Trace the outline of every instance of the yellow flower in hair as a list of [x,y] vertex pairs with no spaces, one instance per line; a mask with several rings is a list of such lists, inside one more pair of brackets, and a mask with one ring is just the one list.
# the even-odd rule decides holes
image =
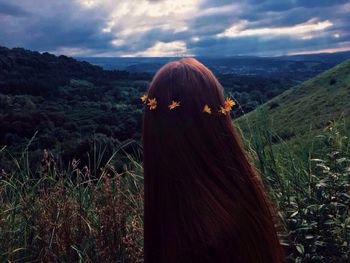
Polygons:
[[220,108],[219,113],[221,113],[225,115],[226,115],[227,110],[223,107],[221,105]]
[[207,105],[209,104],[205,104],[203,110],[203,112],[205,112],[209,114],[211,114],[211,108]]
[[169,106],[168,104],[169,109],[171,110],[179,106],[180,106],[180,102],[177,102],[173,100]]
[[152,98],[154,99],[148,99],[148,101],[147,105],[150,106],[150,110],[156,109],[157,105],[157,103],[156,98]]
[[147,94],[143,94],[140,98],[143,103],[146,103],[147,98]]
[[236,104],[235,101],[234,102],[231,98],[227,97],[225,100],[224,105],[224,107],[226,111],[230,111],[233,105],[234,106]]

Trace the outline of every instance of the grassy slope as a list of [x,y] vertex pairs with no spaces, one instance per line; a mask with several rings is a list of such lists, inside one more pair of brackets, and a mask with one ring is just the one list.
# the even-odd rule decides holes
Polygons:
[[238,119],[237,122],[243,131],[249,131],[255,124],[259,123],[258,118],[266,114],[272,123],[269,125],[274,133],[285,139],[303,137],[324,127],[332,120],[337,120],[343,114],[349,126],[350,112],[350,59],[311,79],[286,91],[253,111]]

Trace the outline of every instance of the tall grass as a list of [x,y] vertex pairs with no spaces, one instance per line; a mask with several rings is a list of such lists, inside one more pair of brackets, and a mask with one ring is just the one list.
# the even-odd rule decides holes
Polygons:
[[[2,172],[0,186],[0,262],[142,262],[142,221],[143,197],[141,165],[128,155],[129,162],[125,164],[122,171],[117,171],[112,163],[118,151],[102,166],[97,170],[90,170],[87,165],[80,169],[79,162],[75,159],[65,171],[60,171],[49,153],[44,151],[41,166],[38,170],[34,171],[27,165],[27,161],[13,159],[18,169],[8,173]],[[97,151],[94,145],[94,154],[102,155],[104,151]],[[99,161],[100,156],[93,156],[94,161]]]
[[324,130],[319,130],[318,135],[293,139],[286,142],[271,131],[272,123],[265,112],[261,111],[257,122],[253,124],[246,118],[244,126],[249,128],[241,134],[247,149],[255,162],[265,184],[269,190],[271,196],[278,206],[282,229],[280,234],[281,240],[286,249],[288,262],[350,262],[350,256],[350,183],[350,141],[346,123],[342,118],[335,122],[330,123]]
[[[64,169],[58,166],[55,159],[48,151],[44,151],[39,167],[35,169],[29,165],[28,145],[24,148],[24,152],[16,158],[9,153],[5,147],[0,147],[0,154],[6,155],[14,164],[13,171],[4,171],[0,169],[0,261],[7,262],[142,262],[143,250],[142,224],[143,194],[142,165],[139,158],[134,157],[124,151],[124,147],[133,144],[133,140],[119,144],[113,155],[103,163],[104,148],[94,144],[89,164],[81,164],[79,160],[74,160]],[[263,112],[258,123],[247,123],[249,128],[241,133],[246,148],[261,174],[269,192],[279,209],[281,242],[285,245],[288,262],[350,262],[350,216],[349,212],[350,198],[349,192],[350,158],[349,138],[343,121],[332,123],[325,130],[320,130],[318,135],[285,141],[270,131],[271,123]],[[123,169],[117,168],[124,162]]]

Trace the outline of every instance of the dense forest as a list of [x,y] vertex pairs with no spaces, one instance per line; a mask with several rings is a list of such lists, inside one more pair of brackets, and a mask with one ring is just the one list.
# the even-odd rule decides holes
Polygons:
[[[142,109],[143,105],[139,99],[140,95],[145,92],[152,77],[151,73],[141,73],[116,70],[104,70],[100,67],[65,56],[57,56],[47,53],[34,52],[20,48],[9,49],[1,46],[0,51],[0,146],[6,146],[13,153],[20,152],[28,141],[33,138],[28,150],[39,159],[44,149],[48,149],[55,154],[59,155],[59,159],[64,164],[75,158],[85,160],[94,140],[106,145],[106,151],[110,153],[115,143],[129,139],[140,139]],[[252,110],[258,105],[281,93],[298,82],[290,76],[279,76],[269,77],[258,75],[216,74],[219,80],[225,89],[226,94],[236,99],[240,105],[233,114],[233,118]],[[0,160],[0,166],[6,168],[5,160]]]

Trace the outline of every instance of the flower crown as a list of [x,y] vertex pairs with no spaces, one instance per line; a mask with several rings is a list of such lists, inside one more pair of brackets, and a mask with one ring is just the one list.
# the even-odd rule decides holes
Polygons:
[[[225,115],[229,112],[236,103],[232,98],[226,97],[225,102],[224,100],[224,105],[220,106],[220,108],[218,111],[218,113]],[[143,94],[140,98],[142,102],[148,106],[150,110],[155,110],[157,107],[157,102],[156,98],[148,98],[148,94]],[[168,106],[169,110],[173,110],[178,107],[180,107],[180,101],[176,101],[172,100],[170,104]],[[209,114],[213,113],[211,108],[210,108],[208,104],[204,104],[202,111],[203,112]]]

